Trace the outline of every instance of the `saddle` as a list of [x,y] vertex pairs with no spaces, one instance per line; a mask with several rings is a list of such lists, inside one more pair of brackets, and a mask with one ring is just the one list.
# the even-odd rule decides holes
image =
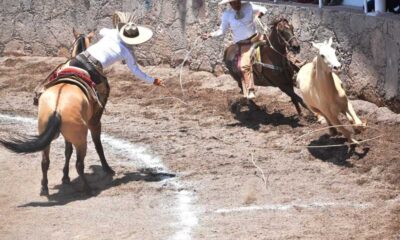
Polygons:
[[249,40],[244,40],[232,45],[226,49],[224,56],[224,61],[227,65],[228,69],[230,67],[235,73],[240,74],[242,74],[241,73],[237,64],[242,53],[241,52],[241,47],[244,46],[252,46],[250,47],[251,55],[251,62],[253,67],[253,71],[258,72],[256,73],[261,73],[262,69],[262,65],[257,64],[261,62],[261,46],[265,43],[262,41],[254,41],[251,39],[247,39]]
[[73,84],[77,86],[82,90],[89,100],[91,102],[96,104],[100,107],[103,107],[96,92],[96,84],[92,80],[89,74],[86,70],[68,65],[68,63],[65,63],[58,66],[35,90],[36,97],[35,98],[34,105],[38,105],[37,104],[38,99],[43,92],[47,89],[55,85],[62,83],[68,83]]

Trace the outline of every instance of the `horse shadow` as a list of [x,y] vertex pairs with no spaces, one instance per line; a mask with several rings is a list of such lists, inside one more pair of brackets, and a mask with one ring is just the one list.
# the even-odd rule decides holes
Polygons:
[[68,184],[63,184],[57,185],[53,188],[59,191],[48,196],[48,201],[44,202],[32,202],[18,206],[19,207],[46,207],[61,206],[75,201],[79,201],[89,199],[98,195],[103,191],[108,189],[132,182],[139,181],[152,182],[156,182],[175,177],[175,174],[159,172],[156,173],[152,172],[134,172],[124,173],[122,177],[116,178],[107,174],[103,171],[101,166],[94,165],[90,166],[93,172],[88,174],[85,174],[92,189],[92,194],[87,194],[82,190],[83,185],[81,179],[78,177],[73,180]]
[[[230,104],[230,111],[234,114],[234,118],[240,122],[239,124],[230,124],[230,126],[237,125],[244,126],[251,129],[255,130],[259,130],[262,125],[270,125],[274,126],[287,125],[293,128],[301,127],[300,120],[297,115],[293,115],[288,117],[279,112],[275,111],[272,113],[268,113],[265,107],[261,107],[257,105],[254,101],[244,99],[240,99]],[[246,107],[244,111],[241,108]]]
[[[370,149],[366,147],[362,149],[362,152],[358,152],[354,145],[349,146],[345,144],[347,139],[342,137],[338,138],[331,137],[329,134],[325,134],[321,136],[320,135],[319,139],[311,141],[308,145],[309,146],[308,150],[312,156],[325,162],[330,162],[336,165],[350,168],[354,166],[353,164],[348,161],[350,158],[354,158],[360,160],[364,158],[368,153]],[[311,148],[314,146],[326,146],[329,145],[342,145],[337,147],[315,148]]]

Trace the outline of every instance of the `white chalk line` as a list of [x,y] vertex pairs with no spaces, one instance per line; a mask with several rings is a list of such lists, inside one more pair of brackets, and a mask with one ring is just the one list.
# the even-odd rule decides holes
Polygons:
[[371,203],[349,203],[343,202],[345,203],[335,202],[312,202],[314,203],[304,204],[299,203],[299,204],[294,203],[290,204],[276,204],[254,205],[242,207],[230,208],[222,208],[215,211],[215,213],[233,213],[238,212],[259,211],[266,211],[270,210],[277,211],[285,211],[297,208],[314,209],[339,208],[346,207],[344,208],[365,209],[369,208],[373,206]]
[[[138,163],[139,167],[150,168],[155,168],[159,171],[167,173],[169,172],[168,168],[163,164],[160,158],[151,154],[149,149],[143,146],[136,145],[124,140],[117,139],[113,137],[103,133],[102,138],[104,143],[108,144],[112,147],[112,151],[117,154],[120,154],[124,156],[128,156],[130,160],[134,160]],[[182,240],[191,239],[191,231],[198,223],[196,212],[192,210],[192,202],[194,197],[192,193],[186,190],[181,190],[182,186],[177,180],[171,179],[167,179],[163,181],[166,181],[174,187],[177,192],[177,199],[178,204],[177,211],[179,213],[178,217],[180,221],[180,225],[184,227],[174,234],[170,239],[175,240]]]
[[[155,168],[157,171],[161,171],[167,173],[169,172],[168,168],[164,165],[160,157],[153,155],[147,147],[131,143],[128,141],[116,138],[106,134],[102,134],[102,140],[103,144],[110,146],[112,152],[117,155],[128,156],[129,160],[133,160],[136,167]],[[192,229],[198,224],[198,219],[195,211],[192,210],[193,206],[192,202],[195,197],[193,193],[186,190],[182,190],[182,186],[177,179],[165,179],[162,181],[168,182],[176,190],[176,197],[178,217],[178,223],[173,225],[179,229],[168,239],[175,240],[190,240],[191,238]],[[16,121],[19,122],[32,125],[37,124],[37,120],[32,118],[0,114],[0,120],[12,123]]]

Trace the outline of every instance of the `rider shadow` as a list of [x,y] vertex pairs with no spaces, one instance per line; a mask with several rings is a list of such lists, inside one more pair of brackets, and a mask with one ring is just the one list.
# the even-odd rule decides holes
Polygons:
[[113,187],[115,187],[135,181],[157,182],[177,176],[174,174],[159,172],[151,172],[147,173],[139,172],[123,173],[125,175],[119,178],[114,178],[111,176],[104,173],[101,166],[96,166],[92,165],[90,168],[94,171],[89,174],[85,174],[92,189],[92,194],[90,195],[82,191],[83,185],[81,179],[78,177],[72,180],[70,184],[62,184],[53,187],[59,191],[48,196],[48,201],[44,202],[31,202],[18,207],[48,207],[65,205],[71,202],[89,199],[98,195],[103,191]]
[[[355,145],[347,146],[346,143],[347,139],[342,137],[337,139],[337,137],[333,138],[328,134],[323,134],[325,135],[320,136],[318,140],[314,140],[310,142],[308,150],[312,156],[325,162],[330,162],[338,166],[342,166],[352,168],[354,165],[348,161],[350,158],[355,157],[358,161],[365,157],[368,153],[370,149],[368,148],[363,148],[361,152],[357,152]],[[312,146],[326,146],[329,145],[342,145],[335,147],[312,148]]]
[[[230,111],[235,114],[234,118],[240,122],[239,124],[230,124],[230,126],[236,125],[240,125],[255,130],[259,130],[262,125],[270,125],[274,126],[287,125],[293,128],[301,127],[300,121],[298,117],[293,115],[288,117],[279,112],[268,113],[265,108],[258,106],[254,101],[250,100],[243,101],[243,99],[239,99],[231,104]],[[247,107],[247,110],[241,111],[242,107]]]

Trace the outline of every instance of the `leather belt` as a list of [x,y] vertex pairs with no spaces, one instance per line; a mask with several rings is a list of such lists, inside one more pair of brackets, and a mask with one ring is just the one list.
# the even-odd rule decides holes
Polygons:
[[82,66],[80,67],[88,71],[92,79],[96,84],[100,84],[105,77],[103,74],[103,69],[101,63],[87,52],[85,51],[76,56],[75,58],[79,61]]
[[87,51],[85,51],[81,53],[82,55],[86,57],[89,62],[94,65],[97,69],[102,71],[103,69],[102,64]]
[[258,41],[258,40],[260,36],[257,32],[256,34],[255,34],[248,38],[237,42],[236,44],[241,45],[253,44],[254,42]]

